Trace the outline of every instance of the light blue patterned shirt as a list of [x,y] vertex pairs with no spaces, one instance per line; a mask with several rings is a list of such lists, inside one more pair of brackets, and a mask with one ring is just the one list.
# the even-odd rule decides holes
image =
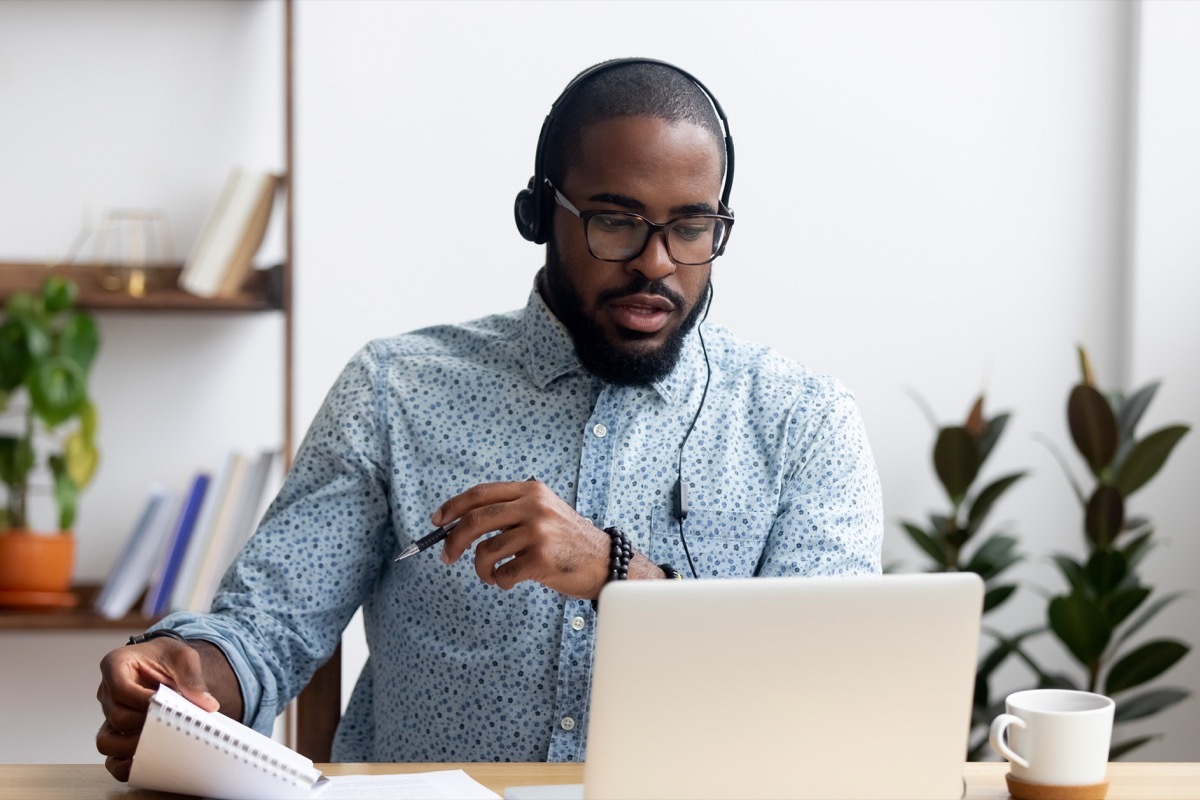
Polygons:
[[[601,528],[617,525],[653,563],[668,562],[691,577],[671,501],[682,441],[701,401],[707,371],[699,337],[690,333],[675,371],[652,388],[607,386],[582,369],[567,332],[534,290],[525,309],[459,325],[438,327],[371,342],[352,359],[324,401],[278,497],[223,581],[210,615],[177,612],[159,624],[218,645],[230,660],[243,690],[246,723],[264,732],[333,651],[352,614],[362,605],[370,653],[333,744],[334,761],[568,761],[584,759],[596,614],[589,600],[570,599],[533,581],[507,591],[483,584],[475,573],[471,550],[453,566],[442,564],[439,547],[399,563],[391,560],[404,547],[430,530],[430,513],[448,498],[481,482],[516,481],[534,475]],[[681,526],[699,577],[844,575],[879,572],[882,528],[881,490],[863,424],[850,394],[840,384],[714,326],[703,325],[712,383],[682,457],[691,510]]]

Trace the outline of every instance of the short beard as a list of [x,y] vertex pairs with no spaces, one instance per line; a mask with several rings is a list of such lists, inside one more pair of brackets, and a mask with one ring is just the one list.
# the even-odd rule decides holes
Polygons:
[[[648,351],[633,351],[609,339],[593,319],[584,313],[582,299],[567,277],[552,242],[548,246],[543,285],[550,305],[571,336],[579,360],[590,373],[609,383],[624,386],[649,386],[660,381],[672,372],[678,361],[687,335],[696,325],[706,304],[709,286],[678,327],[659,347]],[[603,293],[597,300],[604,302],[640,293],[663,296],[680,309],[685,305],[685,299],[660,281],[651,281],[639,276],[623,287]],[[622,340],[633,342],[650,336],[636,331],[621,331]]]

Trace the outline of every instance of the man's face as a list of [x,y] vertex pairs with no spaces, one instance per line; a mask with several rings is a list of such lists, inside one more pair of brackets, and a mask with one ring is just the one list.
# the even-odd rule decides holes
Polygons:
[[[668,256],[662,234],[654,234],[638,257],[623,263],[600,261],[589,253],[582,220],[557,205],[541,291],[550,308],[569,330],[584,367],[608,382],[640,386],[659,380],[674,368],[685,336],[702,311],[712,265],[694,266],[676,265]],[[582,130],[582,163],[568,170],[559,189],[579,210],[633,211],[659,224],[689,213],[717,213],[722,173],[719,145],[709,131],[689,123],[673,123],[646,117],[623,117],[593,123]]]

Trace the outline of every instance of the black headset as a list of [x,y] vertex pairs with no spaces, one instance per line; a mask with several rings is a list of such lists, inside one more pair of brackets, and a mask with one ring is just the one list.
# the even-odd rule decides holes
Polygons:
[[546,116],[539,135],[535,160],[535,172],[527,187],[517,194],[514,209],[516,226],[524,239],[543,245],[549,238],[552,229],[551,220],[554,204],[545,200],[545,148],[556,120],[556,110],[577,86],[600,73],[618,67],[633,64],[657,64],[670,68],[693,82],[708,98],[723,126],[726,164],[721,200],[722,212],[732,216],[729,201],[734,171],[734,147],[727,118],[715,96],[693,75],[667,62],[648,58],[624,58],[604,62],[589,68],[578,75],[567,85]]

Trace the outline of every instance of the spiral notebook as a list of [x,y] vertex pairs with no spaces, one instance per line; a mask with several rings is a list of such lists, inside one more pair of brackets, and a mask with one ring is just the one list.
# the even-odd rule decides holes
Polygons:
[[280,743],[218,712],[206,712],[166,686],[160,686],[153,697],[133,762],[129,783],[133,787],[230,800],[290,800],[318,797],[330,782],[310,760]]

